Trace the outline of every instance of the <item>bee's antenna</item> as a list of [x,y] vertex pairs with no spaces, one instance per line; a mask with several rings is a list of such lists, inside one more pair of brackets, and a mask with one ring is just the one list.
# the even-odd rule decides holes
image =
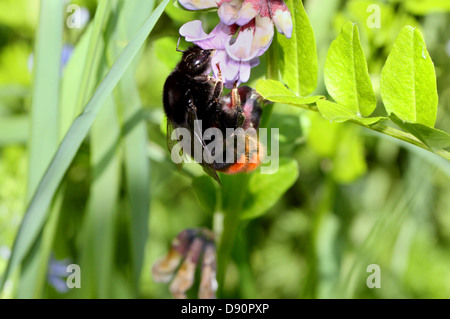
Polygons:
[[181,36],[180,36],[177,43],[176,51],[184,53],[185,51],[179,49],[179,45],[181,40]]

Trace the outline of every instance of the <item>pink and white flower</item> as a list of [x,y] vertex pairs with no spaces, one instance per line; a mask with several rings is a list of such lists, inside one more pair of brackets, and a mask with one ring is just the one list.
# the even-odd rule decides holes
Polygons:
[[184,7],[191,10],[196,10],[217,7],[221,21],[210,34],[205,33],[200,21],[191,21],[181,27],[180,33],[187,41],[195,43],[204,49],[213,49],[217,50],[212,62],[213,71],[217,78],[218,74],[217,62],[219,64],[226,87],[231,88],[235,83],[239,84],[248,81],[251,68],[259,64],[259,56],[265,53],[272,43],[275,25],[279,33],[291,38],[293,26],[290,12],[283,0],[178,0]]
[[219,16],[222,22],[227,25],[238,24],[236,25],[243,26],[259,16],[262,18],[269,18],[275,25],[277,29],[281,34],[285,34],[287,38],[290,38],[292,34],[292,21],[290,12],[283,0],[179,0],[181,5],[190,10],[198,10],[217,7]]

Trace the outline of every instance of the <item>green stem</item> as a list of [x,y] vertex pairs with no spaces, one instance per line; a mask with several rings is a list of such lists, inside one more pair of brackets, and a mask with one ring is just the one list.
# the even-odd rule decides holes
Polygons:
[[[365,125],[355,120],[348,120],[348,121],[358,125],[389,136],[416,146],[431,152],[449,161],[450,161],[450,152],[443,149],[432,150],[425,144],[411,134],[388,126],[384,125],[378,123],[373,125]],[[303,105],[293,104],[294,106],[299,107],[311,111],[319,112],[319,111],[316,105]]]
[[[250,176],[245,174],[238,176],[232,176],[226,177],[229,179],[228,183],[224,183],[222,190],[222,199],[225,198],[229,200],[223,202],[222,209],[224,213],[216,213],[219,218],[215,218],[213,227],[216,233],[218,252],[218,263],[217,277],[218,283],[218,298],[223,297],[224,283],[227,265],[237,236],[240,223],[240,217],[242,209],[242,205],[245,197]],[[276,34],[273,43],[269,49],[267,55],[267,79],[278,80],[279,76],[278,53],[278,47],[276,44]],[[273,109],[273,104],[265,105],[260,127],[268,127]],[[222,234],[217,234],[219,229]]]
[[[369,127],[368,128],[381,133],[395,138],[403,141],[432,152],[450,161],[450,152],[446,151],[442,149],[435,150],[431,150],[429,147],[419,140],[414,136],[412,134],[401,131],[394,128],[379,124],[376,124]],[[358,124],[365,127],[364,125],[357,123]]]
[[[240,217],[243,203],[247,189],[249,179],[250,175],[244,174],[246,175],[240,175],[228,176],[226,182],[225,179],[222,191],[222,197],[227,199],[223,206],[224,214],[223,220],[214,220],[223,223],[222,233],[219,240],[217,256],[218,256],[218,268],[217,272],[218,288],[218,297],[222,299],[223,295],[224,284],[227,265],[231,255],[232,249],[236,239],[240,222]],[[215,230],[220,229],[219,225],[215,225]]]

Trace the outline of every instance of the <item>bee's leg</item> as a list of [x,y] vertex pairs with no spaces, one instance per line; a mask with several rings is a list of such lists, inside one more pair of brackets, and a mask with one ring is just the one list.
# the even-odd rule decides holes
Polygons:
[[237,109],[242,109],[241,105],[241,101],[239,93],[237,86],[237,82],[235,82],[233,86],[233,88],[231,92],[231,96],[232,108]]
[[223,90],[224,85],[223,84],[222,74],[219,63],[216,64],[218,71],[218,78],[211,77],[211,82],[214,83],[214,87],[212,99],[213,98],[217,104],[218,102],[220,97],[221,97]]
[[214,87],[213,96],[214,100],[215,99],[217,103],[222,94],[223,90],[223,81],[221,80],[216,80]]
[[236,128],[241,127],[244,123],[246,118],[243,111],[241,100],[238,88],[237,87],[237,82],[235,82],[231,94],[232,107],[235,111],[235,126]]
[[214,82],[214,87],[211,98],[208,104],[207,109],[214,110],[215,113],[220,113],[220,103],[219,101],[221,97],[223,90],[224,85],[221,76],[220,68],[219,70],[219,77],[218,79],[214,78],[211,77],[213,84]]
[[194,103],[193,97],[190,89],[187,89],[185,93],[185,99],[187,100],[188,108],[189,111],[196,111],[196,107]]
[[203,75],[198,75],[192,78],[197,82],[202,83],[212,82],[211,81],[212,77],[206,74],[201,74]]
[[218,70],[218,80],[222,81],[222,73],[220,67],[220,63],[216,63],[216,66]]

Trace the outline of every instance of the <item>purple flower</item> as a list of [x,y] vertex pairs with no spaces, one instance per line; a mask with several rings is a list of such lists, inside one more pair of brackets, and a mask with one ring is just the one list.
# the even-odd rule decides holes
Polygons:
[[[171,248],[167,255],[157,260],[152,267],[152,276],[154,281],[160,283],[168,283],[172,280],[170,287],[171,294],[178,299],[183,299],[187,298],[186,293],[192,286],[195,280],[196,269],[198,265],[201,271],[201,279],[198,294],[200,299],[214,299],[217,288],[216,273],[216,252],[213,233],[206,229],[186,229],[181,232],[172,242]],[[200,266],[201,257],[204,260]]]
[[260,32],[268,36],[268,25],[275,25],[279,33],[284,34],[287,38],[291,38],[293,27],[292,20],[290,12],[283,0],[179,0],[181,5],[190,10],[198,10],[216,7],[218,8],[218,14],[222,22],[227,25],[231,25],[236,24],[243,27],[255,18],[257,27],[265,25],[266,32]]
[[62,49],[61,56],[61,60],[62,68],[63,70],[69,61],[74,51],[74,47],[72,45],[68,44],[64,44]]
[[212,60],[212,66],[215,77],[219,76],[219,67],[222,74],[225,87],[232,88],[234,84],[238,84],[248,81],[251,68],[259,64],[258,57],[265,53],[272,43],[274,32],[273,28],[274,24],[279,32],[290,38],[292,34],[292,20],[289,10],[283,0],[178,0],[186,9],[194,10],[217,7],[221,21],[210,34],[205,33],[202,27],[202,23],[198,20],[189,22],[181,27],[180,33],[187,41],[195,43],[204,49],[216,49],[215,55]]
[[69,273],[67,272],[67,268],[71,261],[67,259],[61,260],[57,260],[52,256],[49,263],[47,279],[49,284],[54,287],[57,292],[62,293],[66,293],[69,289],[66,282],[66,278],[68,277]]
[[[74,51],[74,47],[70,44],[64,44],[62,48],[61,55],[61,63],[60,72],[62,73],[64,70],[72,55]],[[28,58],[28,69],[30,73],[33,71],[34,65],[34,53],[31,53]]]
[[290,12],[283,0],[220,0],[217,5],[218,7],[218,13],[221,21],[228,25],[231,24],[245,25],[253,19],[260,20],[264,20],[264,22],[260,21],[259,24],[271,24],[271,26],[275,25],[277,29],[281,34],[285,34],[287,38],[290,38],[292,34],[292,21]]

